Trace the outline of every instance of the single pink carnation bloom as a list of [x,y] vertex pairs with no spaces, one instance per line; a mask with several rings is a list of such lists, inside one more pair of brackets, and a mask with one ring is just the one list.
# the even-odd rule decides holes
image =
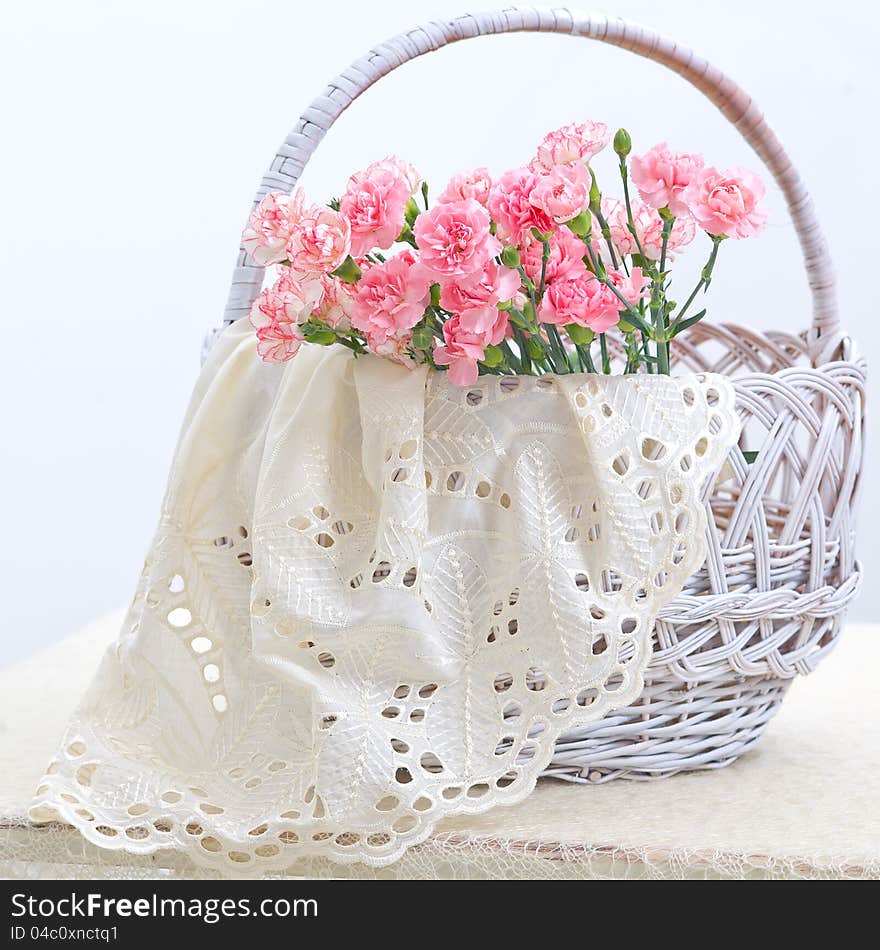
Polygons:
[[418,176],[414,169],[393,156],[380,162],[374,162],[363,171],[351,176],[346,191],[340,199],[340,211],[351,224],[351,253],[356,258],[369,252],[375,248],[387,249],[394,243],[404,226],[406,204],[418,184]]
[[354,303],[353,295],[354,291],[354,286],[329,276],[322,276],[320,280],[322,288],[322,295],[312,311],[312,317],[336,329],[346,332],[350,329]]
[[395,176],[403,182],[410,196],[414,194],[421,184],[421,175],[413,165],[395,155],[390,155],[380,160],[372,162],[364,172],[368,177],[382,172],[389,172]]
[[289,361],[296,355],[305,339],[297,324],[286,323],[284,324],[274,324],[257,330],[257,353],[263,361],[273,363],[281,363]]
[[[583,260],[587,253],[586,244],[566,227],[552,233],[550,240],[550,256],[547,262],[545,273],[545,284],[549,285],[553,281],[585,277],[588,272]],[[542,243],[530,237],[520,251],[522,265],[528,277],[539,285],[541,275],[543,248]]]
[[562,326],[574,323],[591,329],[597,333],[602,333],[618,323],[622,304],[610,289],[593,276],[580,279],[558,281],[551,285],[546,292],[541,305],[539,314],[541,322]]
[[[637,307],[644,291],[650,284],[648,278],[644,276],[641,267],[634,267],[628,276],[624,271],[611,268],[607,270],[608,278],[615,288],[631,306]],[[618,302],[618,309],[622,309],[622,304]]]
[[569,166],[559,165],[540,176],[536,185],[529,197],[530,203],[542,211],[557,224],[564,224],[586,211],[589,205],[589,196],[591,184],[590,175],[585,165],[576,164]]
[[[646,257],[651,260],[658,260],[661,255],[663,222],[658,212],[638,200],[631,203],[636,234]],[[628,227],[625,203],[609,198],[603,198],[601,203],[603,215],[608,224],[612,242],[620,255],[625,257],[638,253],[638,246]],[[688,244],[693,240],[695,233],[694,221],[689,215],[675,220],[667,242],[667,257],[673,260],[675,251]],[[592,246],[605,256],[606,250],[598,222],[593,221]]]
[[765,190],[762,181],[755,173],[743,168],[734,168],[724,173],[711,166],[700,170],[681,197],[701,228],[712,235],[723,235],[738,239],[746,238],[758,234],[763,228],[769,212],[759,204]]
[[374,265],[365,272],[355,286],[351,325],[381,344],[394,331],[411,329],[420,321],[429,302],[429,292],[432,281],[424,269],[415,265],[411,254],[406,253],[392,258],[384,263]]
[[485,333],[466,329],[462,326],[460,317],[456,315],[449,318],[443,325],[444,344],[435,347],[433,353],[434,362],[438,365],[448,367],[448,379],[455,385],[472,385],[477,379],[479,371],[477,363],[485,357],[485,347],[490,341]]
[[321,283],[315,280],[297,281],[285,267],[275,284],[262,290],[252,307],[249,318],[256,331],[258,355],[266,362],[286,362],[295,356],[304,340],[299,324],[308,320],[322,293]]
[[256,206],[249,217],[248,224],[242,235],[242,245],[257,265],[266,266],[280,262],[287,257],[287,245],[293,230],[302,215],[304,207],[304,198],[301,190],[297,189],[293,196],[275,192],[268,193]]
[[288,256],[292,270],[302,276],[328,274],[340,266],[349,254],[351,247],[351,225],[345,216],[329,208],[315,207],[306,212],[292,230],[288,245]]
[[381,338],[367,334],[367,347],[375,355],[411,369],[416,367],[417,363],[411,354],[412,344],[412,333],[408,330],[396,330],[386,334],[380,334]]
[[520,277],[517,272],[490,261],[483,270],[467,278],[447,281],[442,284],[440,303],[443,308],[460,317],[463,329],[484,332],[496,326],[501,312],[497,308],[498,302],[509,301],[515,297],[520,288]]
[[588,164],[592,157],[604,148],[610,139],[610,134],[606,123],[589,121],[581,124],[569,124],[547,134],[539,146],[530,166],[535,172],[547,172],[559,165]]
[[490,232],[490,218],[485,208],[473,199],[466,199],[461,201],[440,204],[418,216],[414,228],[414,235],[419,248],[421,264],[435,275],[435,280],[439,278],[468,276],[482,270],[489,260],[501,251],[501,244]]
[[653,147],[641,156],[634,156],[631,161],[631,176],[639,191],[640,196],[646,204],[653,208],[667,207],[676,216],[689,214],[687,206],[682,199],[681,194],[704,165],[704,160],[701,155],[672,152],[665,142]]
[[473,199],[485,207],[487,203],[492,181],[489,170],[482,166],[471,171],[461,172],[455,174],[437,199],[438,203],[447,203],[469,199]]
[[492,185],[487,206],[491,217],[496,223],[499,236],[513,244],[521,244],[529,236],[532,226],[544,233],[554,230],[552,220],[546,213],[531,202],[531,195],[538,183],[538,176],[527,168],[520,168],[507,171]]
[[306,322],[321,298],[323,290],[320,282],[315,280],[300,281],[294,277],[289,269],[285,267],[274,284],[262,290],[252,306],[249,317],[251,323],[257,331],[276,324],[299,323]]

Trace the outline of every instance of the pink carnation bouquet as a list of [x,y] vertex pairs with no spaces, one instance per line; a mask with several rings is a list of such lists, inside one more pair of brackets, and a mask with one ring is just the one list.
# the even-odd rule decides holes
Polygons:
[[[311,206],[303,193],[267,195],[254,209],[242,239],[255,263],[279,268],[276,281],[262,291],[250,314],[262,359],[280,363],[293,358],[302,345],[344,345],[356,356],[370,352],[409,367],[425,364],[447,372],[452,383],[468,386],[481,374],[611,373],[611,350],[621,354],[625,372],[670,373],[670,342],[707,314],[694,303],[709,287],[722,241],[758,235],[766,220],[761,179],[746,169],[717,170],[697,154],[674,152],[665,142],[631,158],[630,134],[621,128],[613,138],[621,189],[619,197],[603,194],[590,161],[612,141],[606,124],[586,121],[549,132],[528,164],[493,177],[486,167],[455,174],[431,205],[427,186],[413,167],[395,156],[385,158],[352,175],[342,196],[325,206]],[[706,233],[708,252],[695,287],[680,305],[668,296],[672,258],[695,240],[698,231]]]

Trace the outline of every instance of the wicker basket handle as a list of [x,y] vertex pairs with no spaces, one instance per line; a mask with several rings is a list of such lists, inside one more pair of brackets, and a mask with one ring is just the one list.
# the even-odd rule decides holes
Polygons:
[[[590,16],[565,9],[544,10],[511,7],[502,11],[468,14],[451,20],[437,21],[403,33],[378,46],[339,75],[309,107],[279,149],[256,194],[255,203],[270,191],[291,192],[306,164],[331,125],[354,100],[382,76],[413,58],[466,38],[509,32],[552,32],[582,36],[619,46],[658,62],[677,73],[706,95],[739,131],[772,174],[783,193],[800,242],[813,298],[813,319],[809,333],[814,359],[829,358],[841,335],[833,270],[825,241],[810,196],[782,146],[751,98],[725,75],[687,49],[640,26],[594,14]],[[255,266],[240,248],[224,317],[224,326],[247,314],[260,289],[265,269]]]

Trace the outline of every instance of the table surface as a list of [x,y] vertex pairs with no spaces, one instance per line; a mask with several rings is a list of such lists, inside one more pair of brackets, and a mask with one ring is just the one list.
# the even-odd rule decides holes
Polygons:
[[[650,782],[619,781],[584,786],[544,780],[525,802],[477,816],[444,821],[434,837],[390,869],[341,868],[317,863],[293,866],[291,874],[313,877],[723,877],[880,877],[880,650],[880,625],[849,625],[835,651],[812,676],[796,681],[758,748],[725,769],[679,775]],[[28,801],[103,650],[115,637],[123,615],[117,611],[58,644],[0,673],[0,876],[194,876],[202,873],[173,854],[144,858],[100,851],[84,844],[74,832],[57,827],[48,835],[25,820]]]

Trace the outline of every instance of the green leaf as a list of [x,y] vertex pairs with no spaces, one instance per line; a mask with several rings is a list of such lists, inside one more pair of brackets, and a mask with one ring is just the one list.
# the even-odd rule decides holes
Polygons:
[[748,464],[753,464],[758,459],[759,451],[743,450],[742,453],[745,460]]
[[673,338],[686,329],[700,321],[705,315],[707,311],[704,309],[691,317],[674,322],[671,327],[670,338]]

